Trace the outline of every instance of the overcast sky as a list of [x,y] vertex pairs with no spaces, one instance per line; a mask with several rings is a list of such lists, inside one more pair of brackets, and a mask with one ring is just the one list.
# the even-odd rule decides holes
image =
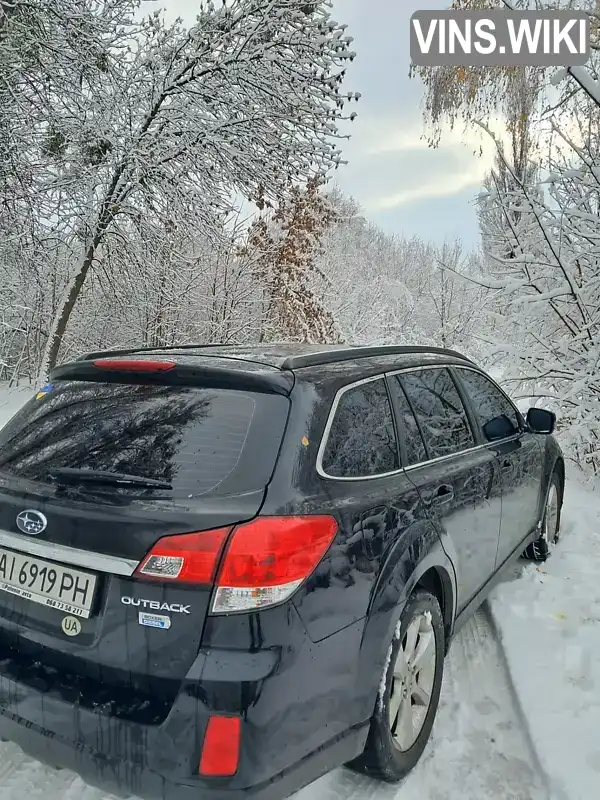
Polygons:
[[[446,133],[438,149],[433,150],[422,140],[423,126],[421,115],[422,85],[418,79],[409,79],[409,22],[413,11],[420,9],[448,8],[451,0],[334,0],[336,21],[348,23],[358,57],[350,66],[345,89],[362,92],[362,100],[353,108],[359,115],[348,129],[353,138],[345,145],[345,158],[350,162],[336,173],[336,180],[343,190],[357,199],[363,206],[367,216],[388,231],[420,236],[426,239],[462,238],[465,244],[474,245],[479,240],[473,201],[492,159],[492,148],[484,142],[486,153],[482,159],[472,154],[482,141],[475,132],[465,136],[461,129]],[[168,9],[169,16],[181,16],[188,22],[193,22],[197,5],[193,0],[157,0]]]

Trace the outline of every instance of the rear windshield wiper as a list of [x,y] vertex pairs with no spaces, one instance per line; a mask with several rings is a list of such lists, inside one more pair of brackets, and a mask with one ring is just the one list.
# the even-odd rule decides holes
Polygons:
[[156,488],[172,490],[172,484],[164,481],[148,478],[141,476],[97,470],[61,467],[50,469],[49,472],[50,476],[59,481],[66,481],[74,483],[81,483],[85,482],[112,485],[127,485],[151,488]]

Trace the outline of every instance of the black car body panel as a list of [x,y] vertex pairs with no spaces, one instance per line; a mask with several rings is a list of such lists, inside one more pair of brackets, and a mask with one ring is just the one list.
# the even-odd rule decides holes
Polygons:
[[[0,550],[71,566],[97,578],[93,603],[76,636],[65,634],[62,611],[3,589],[0,554],[0,734],[47,763],[76,770],[90,783],[120,794],[159,798],[253,798],[279,800],[363,751],[392,635],[406,601],[418,585],[438,595],[448,639],[485,596],[500,567],[537,537],[552,471],[565,475],[563,458],[553,437],[534,435],[507,398],[506,415],[514,414],[514,429],[498,443],[485,438],[488,410],[473,388],[493,394],[482,372],[458,353],[424,348],[355,348],[290,345],[258,347],[175,348],[91,354],[54,372],[47,398],[35,399],[0,433]],[[139,571],[147,555],[161,538],[224,529],[225,549],[241,523],[287,517],[335,518],[337,528],[323,557],[287,599],[268,607],[216,614],[214,582],[200,585],[146,579]],[[212,716],[241,718],[239,762],[230,777],[203,777],[198,769]],[[48,467],[108,469],[171,483],[173,490],[51,480]],[[16,517],[27,508],[44,514],[48,527],[33,537],[19,529]],[[172,418],[171,403],[181,412],[201,398],[196,427]],[[146,613],[170,620],[166,627],[149,627],[139,622]],[[123,402],[129,410],[111,437],[107,433]],[[433,409],[437,381],[444,386],[444,408]],[[147,374],[146,366],[159,360],[163,371]],[[242,397],[251,397],[252,413],[246,413]]]

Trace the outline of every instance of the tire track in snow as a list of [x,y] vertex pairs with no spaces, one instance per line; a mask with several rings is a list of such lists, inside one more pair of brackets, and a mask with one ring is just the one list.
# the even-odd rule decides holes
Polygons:
[[[432,739],[419,765],[401,786],[382,784],[344,769],[336,770],[295,795],[294,800],[548,800],[548,794],[541,777],[516,703],[500,645],[491,626],[485,605],[463,628],[454,641],[446,661],[441,701]],[[0,800],[109,800],[116,800],[113,796],[87,786],[81,779],[66,771],[57,772],[30,759],[14,745],[3,743],[0,747]]]
[[532,737],[530,725],[528,721],[522,706],[516,689],[514,685],[507,657],[494,615],[487,604],[487,613],[490,626],[499,644],[499,649],[504,671],[508,677],[513,695],[515,708],[520,722],[523,733],[526,738],[529,750],[532,756],[532,762],[546,789],[546,794],[550,800],[566,800],[566,796],[563,790],[559,787],[551,787],[549,778],[542,765]]
[[432,738],[418,766],[400,786],[383,785],[345,770],[338,770],[297,794],[293,800],[427,800],[548,800],[548,792],[541,777],[521,719],[499,642],[491,626],[486,605],[474,615],[455,638],[445,663],[445,673],[439,710]]

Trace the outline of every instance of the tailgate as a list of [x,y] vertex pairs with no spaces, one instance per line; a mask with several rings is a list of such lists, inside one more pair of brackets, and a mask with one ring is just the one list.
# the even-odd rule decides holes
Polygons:
[[[202,585],[137,579],[132,573],[161,537],[227,528],[254,517],[260,509],[274,466],[287,418],[289,400],[283,396],[228,390],[64,381],[40,398],[32,400],[0,433],[0,651],[5,669],[18,670],[21,680],[47,684],[68,695],[75,691],[81,702],[123,702],[129,696],[134,706],[154,715],[157,702],[170,701],[197,654],[212,592],[210,583]],[[58,480],[48,477],[55,467],[125,473],[170,483],[171,489]]]

